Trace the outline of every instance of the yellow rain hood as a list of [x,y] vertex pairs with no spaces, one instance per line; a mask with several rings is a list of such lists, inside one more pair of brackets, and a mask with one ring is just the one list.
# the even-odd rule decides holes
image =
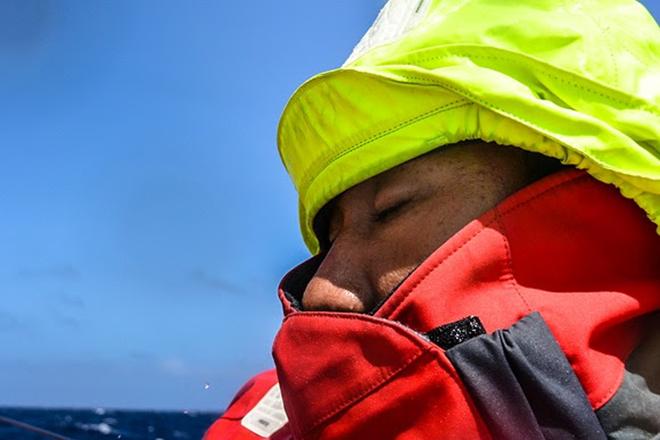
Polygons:
[[345,190],[373,176],[438,147],[470,139],[481,139],[538,152],[586,170],[597,179],[615,185],[624,196],[635,200],[655,224],[660,224],[660,33],[654,20],[640,4],[630,0],[390,0],[344,66],[311,78],[296,91],[285,108],[279,125],[278,144],[281,156],[299,194],[299,212],[303,238],[313,254],[320,249],[311,224],[322,206]]

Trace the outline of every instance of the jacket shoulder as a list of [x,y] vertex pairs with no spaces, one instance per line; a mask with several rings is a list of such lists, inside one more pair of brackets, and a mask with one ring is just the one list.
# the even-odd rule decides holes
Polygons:
[[288,440],[292,438],[288,426],[288,421],[282,403],[277,376],[274,369],[262,372],[252,378],[241,387],[225,411],[206,432],[203,440],[255,440],[267,438],[273,440]]

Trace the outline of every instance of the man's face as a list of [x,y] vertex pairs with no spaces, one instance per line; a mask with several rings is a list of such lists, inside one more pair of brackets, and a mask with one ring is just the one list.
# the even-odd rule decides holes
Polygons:
[[533,168],[530,164],[530,154],[519,149],[474,141],[440,149],[394,168],[351,188],[336,198],[324,211],[323,239],[329,243],[326,255],[303,295],[303,309],[308,310],[323,310],[365,312],[370,311],[392,292],[410,273],[437,248],[465,225],[535,178]]

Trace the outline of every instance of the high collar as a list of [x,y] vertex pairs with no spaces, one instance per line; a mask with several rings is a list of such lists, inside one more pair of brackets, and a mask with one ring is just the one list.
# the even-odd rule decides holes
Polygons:
[[[540,312],[567,357],[594,408],[602,406],[615,391],[623,372],[623,363],[643,332],[644,316],[660,307],[660,240],[652,224],[635,204],[621,197],[613,187],[599,183],[583,172],[572,170],[554,174],[523,189],[465,227],[431,254],[372,315],[329,312],[306,312],[297,310],[297,299],[322,257],[317,257],[292,270],[281,282],[279,293],[286,316],[273,348],[286,409],[297,438],[330,438],[335,435],[373,435],[374,421],[389,414],[392,419],[400,416],[404,425],[414,424],[427,431],[438,424],[437,405],[443,406],[444,429],[485,433],[485,428],[443,351],[420,336],[424,332],[471,315],[478,315],[488,332],[509,327],[532,311]],[[401,416],[401,408],[384,396],[376,390],[395,387],[405,389],[404,396],[415,401],[415,415]]]

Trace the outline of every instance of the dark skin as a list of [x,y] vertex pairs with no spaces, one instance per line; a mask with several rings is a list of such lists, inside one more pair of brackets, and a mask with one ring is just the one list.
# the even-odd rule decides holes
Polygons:
[[318,215],[317,231],[324,245],[326,256],[305,289],[302,302],[304,310],[348,311],[362,313],[370,311],[383,300],[420,264],[436,249],[469,222],[495,206],[506,197],[539,178],[558,169],[558,162],[517,148],[500,146],[479,141],[469,141],[450,147],[444,147],[398,166],[350,188],[335,199]]

